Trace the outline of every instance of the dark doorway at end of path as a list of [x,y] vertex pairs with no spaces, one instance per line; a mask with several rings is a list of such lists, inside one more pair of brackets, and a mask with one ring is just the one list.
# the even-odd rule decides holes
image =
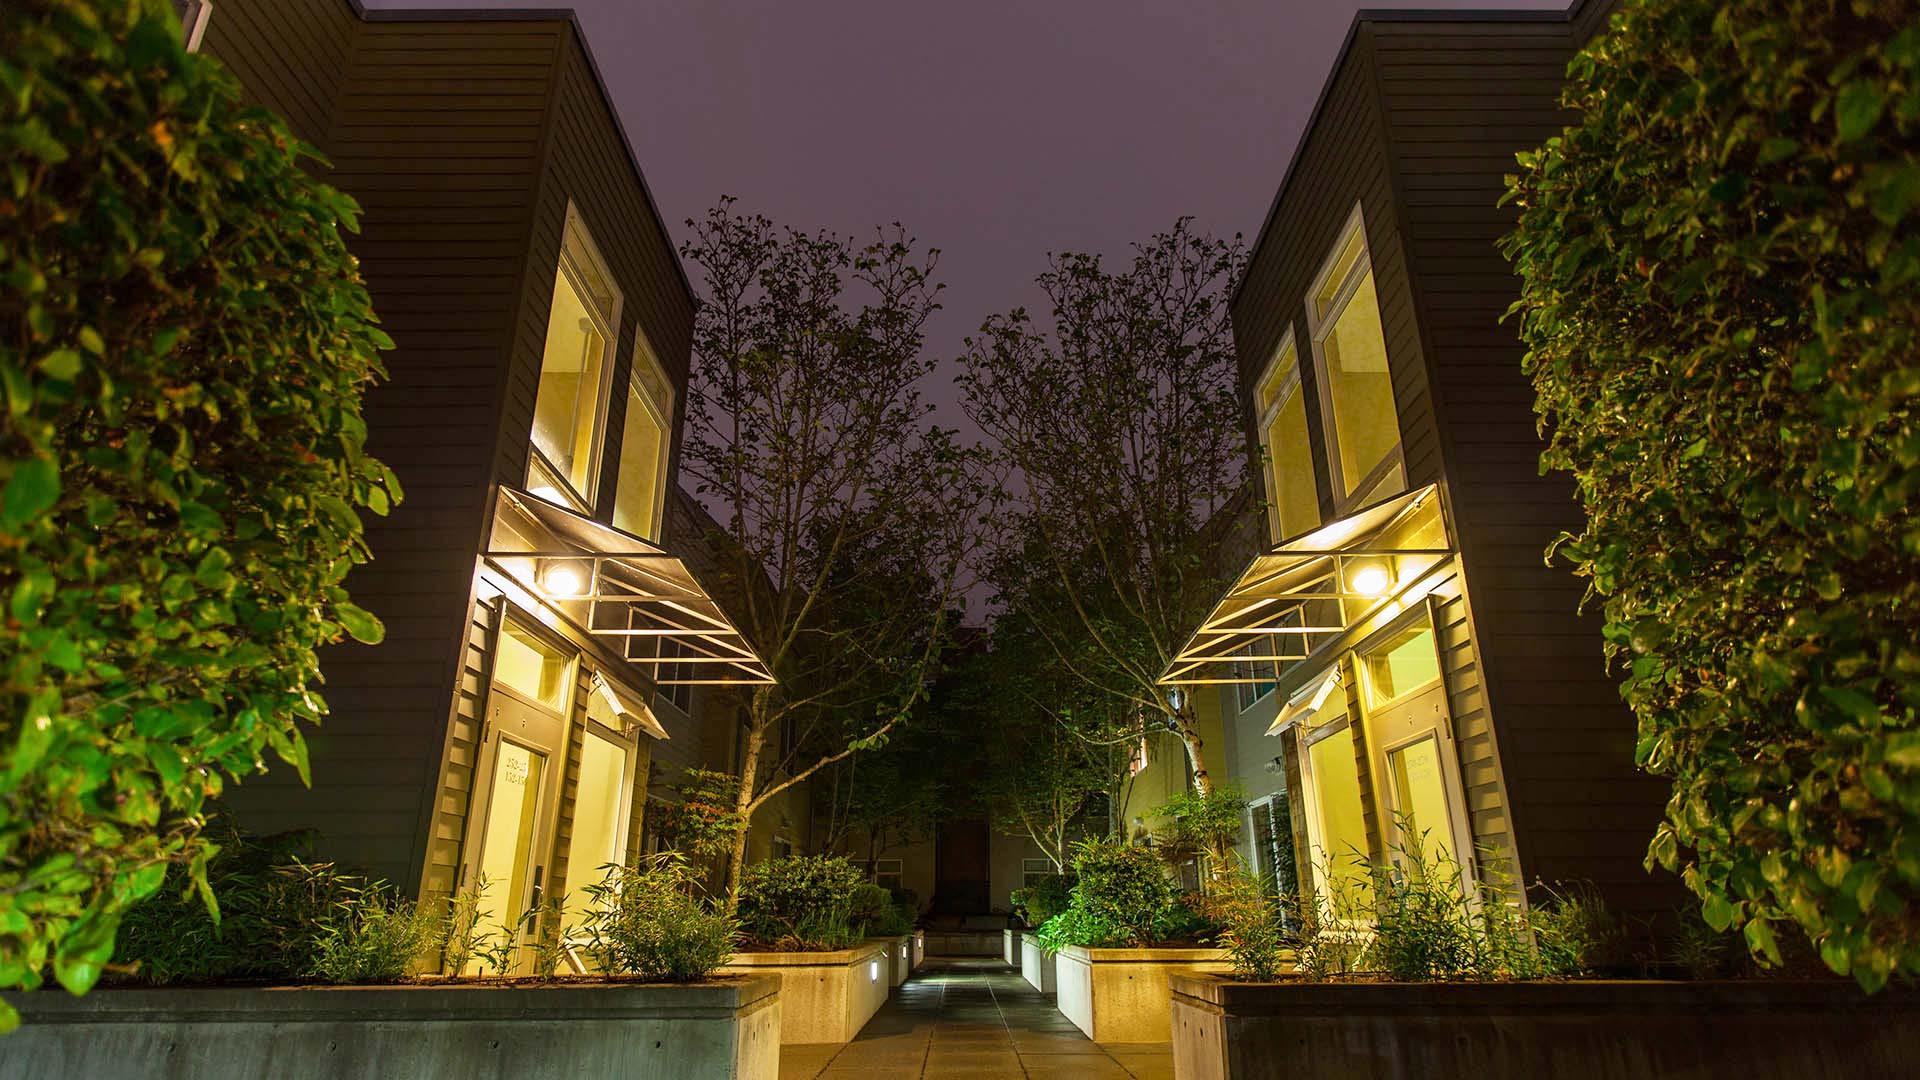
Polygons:
[[991,840],[987,822],[983,820],[941,822],[936,839],[936,886],[931,908],[934,913],[950,915],[979,915],[993,910],[990,877],[991,867]]

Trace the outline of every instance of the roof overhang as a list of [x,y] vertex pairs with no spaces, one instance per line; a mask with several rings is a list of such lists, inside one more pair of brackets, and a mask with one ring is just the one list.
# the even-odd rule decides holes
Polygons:
[[1454,555],[1441,514],[1436,486],[1430,485],[1377,503],[1255,556],[1159,677],[1162,685],[1231,685],[1275,682],[1278,666],[1309,660],[1348,637],[1350,630],[1376,622],[1383,613],[1401,610],[1423,597],[1452,567]]
[[683,562],[656,545],[521,490],[500,486],[492,533],[482,559],[486,576],[521,601],[537,604],[581,633],[602,640],[624,659],[647,672],[656,685],[761,686],[775,681],[767,666]]

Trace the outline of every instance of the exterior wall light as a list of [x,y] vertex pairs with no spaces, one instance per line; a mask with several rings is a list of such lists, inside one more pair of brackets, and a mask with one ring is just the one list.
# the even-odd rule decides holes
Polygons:
[[1374,597],[1384,594],[1393,584],[1393,576],[1387,565],[1379,561],[1369,561],[1359,565],[1348,574],[1348,584],[1353,591],[1363,596]]
[[879,961],[870,961],[869,967],[870,981],[877,981],[879,974]]
[[555,561],[548,564],[540,574],[539,582],[542,590],[550,596],[561,598],[578,597],[586,592],[586,577],[578,564],[571,562]]

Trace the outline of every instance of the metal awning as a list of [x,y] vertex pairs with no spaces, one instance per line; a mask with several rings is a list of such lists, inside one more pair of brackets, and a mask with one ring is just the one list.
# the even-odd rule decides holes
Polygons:
[[607,640],[623,658],[647,671],[658,685],[761,685],[775,682],[770,671],[685,564],[661,547],[523,491],[500,486],[494,526],[483,561],[488,570],[583,633]]
[[1225,685],[1275,682],[1277,665],[1306,660],[1348,631],[1394,605],[1403,605],[1430,589],[1453,560],[1435,487],[1431,485],[1380,502],[1256,556],[1162,673],[1162,685]]

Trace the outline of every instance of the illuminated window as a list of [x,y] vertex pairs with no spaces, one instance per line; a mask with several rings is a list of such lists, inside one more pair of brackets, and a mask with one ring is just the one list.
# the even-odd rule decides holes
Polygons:
[[667,458],[670,450],[671,390],[658,361],[642,336],[638,335],[624,419],[613,516],[614,527],[656,542],[660,536],[666,489]]
[[606,388],[621,299],[579,216],[570,209],[554,287],[534,411],[528,485],[533,494],[591,514],[599,466]]
[[571,697],[574,657],[545,643],[540,637],[513,621],[507,621],[502,629],[494,662],[494,680],[532,701],[564,714]]
[[1334,909],[1343,914],[1347,904],[1358,899],[1369,881],[1369,852],[1354,729],[1347,716],[1343,695],[1338,688],[1314,717],[1315,726],[1304,735],[1303,778],[1308,806],[1314,884],[1322,899],[1335,899]]
[[1290,329],[1258,387],[1257,406],[1260,411],[1260,439],[1265,462],[1270,526],[1274,541],[1299,535],[1321,525],[1297,350]]
[[1423,618],[1398,631],[1361,657],[1370,708],[1381,706],[1430,685],[1440,678],[1441,673],[1433,629],[1429,620]]
[[1337,501],[1349,506],[1368,504],[1405,489],[1404,470],[1400,460],[1400,435],[1373,271],[1369,259],[1363,220],[1357,206],[1332,258],[1322,270],[1307,300],[1324,415],[1328,432],[1331,469]]

